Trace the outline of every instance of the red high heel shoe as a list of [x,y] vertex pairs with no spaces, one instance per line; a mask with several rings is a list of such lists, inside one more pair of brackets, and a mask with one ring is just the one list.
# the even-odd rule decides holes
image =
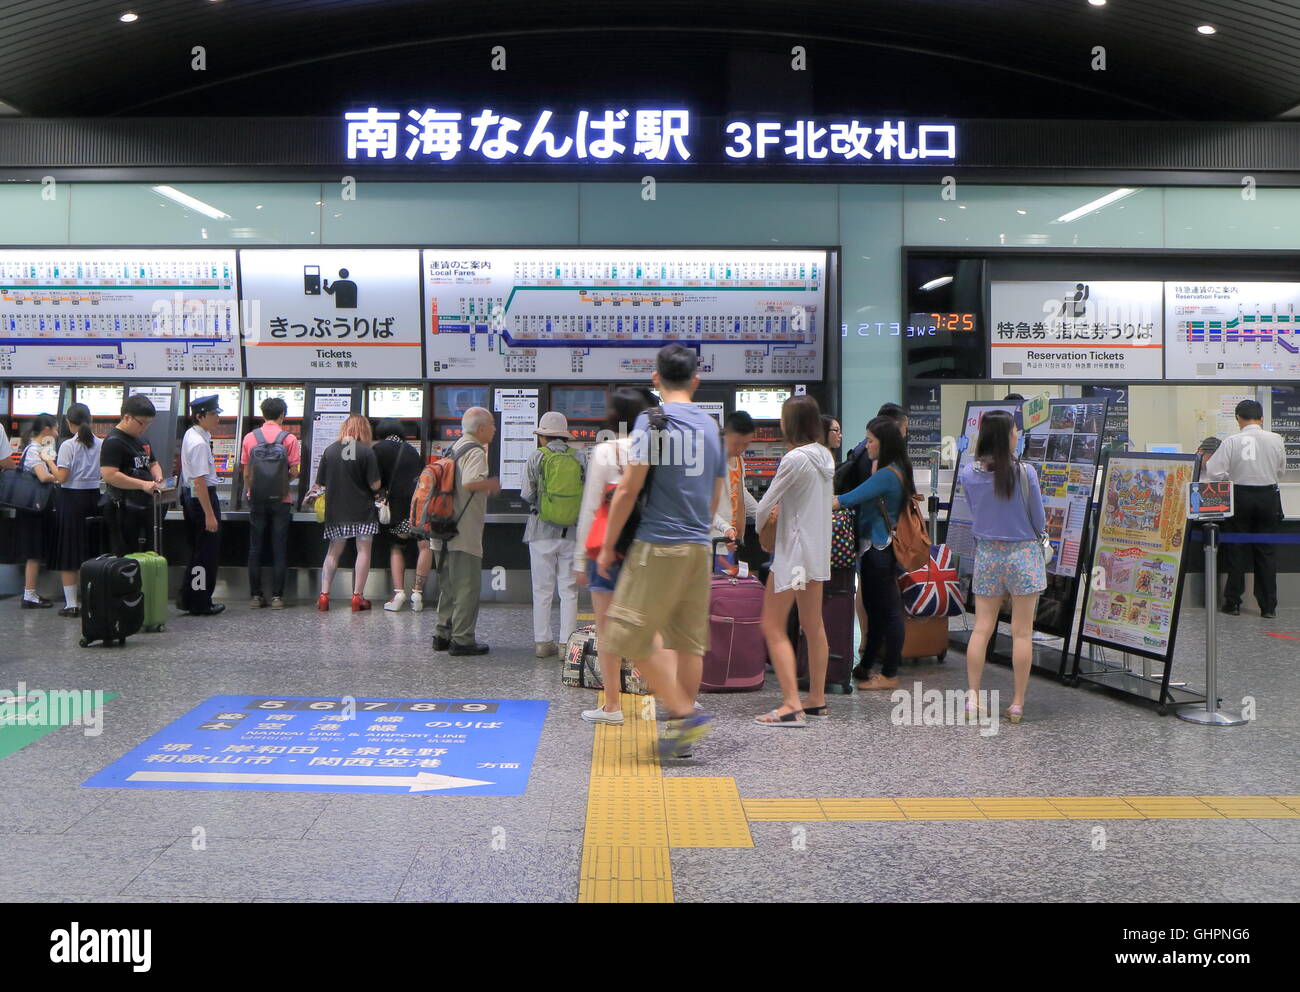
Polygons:
[[353,595],[351,603],[351,608],[353,612],[369,611],[372,607],[372,602],[359,595]]
[[319,612],[328,612],[330,608],[330,603],[328,593],[323,593],[318,597],[317,608]]

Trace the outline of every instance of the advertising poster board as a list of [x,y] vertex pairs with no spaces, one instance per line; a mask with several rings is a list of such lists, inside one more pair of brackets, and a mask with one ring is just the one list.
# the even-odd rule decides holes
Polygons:
[[244,343],[248,377],[294,380],[345,379],[408,379],[422,374],[422,334],[419,293],[419,254],[417,250],[322,249],[242,249],[239,253],[241,295],[248,318]]
[[909,458],[916,464],[930,458],[933,451],[942,446],[941,406],[938,387],[919,385],[908,386],[905,392],[905,405],[908,418],[908,434],[906,438]]
[[241,375],[240,326],[234,250],[211,249],[29,249],[0,251],[0,376],[51,376],[204,379]]
[[422,253],[428,374],[497,382],[543,379],[647,380],[654,369],[655,354],[664,344],[680,342],[699,349],[701,376],[735,380],[799,381],[823,377],[827,315],[827,253],[823,251],[684,249],[425,249]]
[[1092,563],[1097,579],[1087,584],[1081,630],[1083,640],[1167,662],[1172,656],[1182,585],[1188,530],[1188,491],[1195,471],[1196,455],[1128,453],[1109,455],[1105,466],[1099,523],[1093,543]]
[[1164,340],[1163,283],[1155,281],[994,281],[990,285],[991,339],[990,369],[992,379],[1009,380],[1087,382],[1160,380],[1164,374],[1162,356]]
[[500,465],[499,475],[502,490],[520,490],[525,480],[525,467],[528,459],[537,447],[537,438],[534,433],[538,424],[538,389],[534,388],[501,389],[495,390],[495,402],[501,414]]
[[1165,283],[1165,320],[1170,339],[1166,352],[1165,378],[1172,380],[1205,380],[1274,382],[1300,378],[1300,283],[1245,282],[1228,284],[1194,284],[1180,281]]

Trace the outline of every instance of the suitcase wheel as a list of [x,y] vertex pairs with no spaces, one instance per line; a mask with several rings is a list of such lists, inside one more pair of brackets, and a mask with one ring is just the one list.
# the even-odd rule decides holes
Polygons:
[[89,647],[90,643],[87,639],[83,638],[79,640],[79,646],[83,648]]
[[946,663],[947,648],[937,656],[937,661],[940,663]]

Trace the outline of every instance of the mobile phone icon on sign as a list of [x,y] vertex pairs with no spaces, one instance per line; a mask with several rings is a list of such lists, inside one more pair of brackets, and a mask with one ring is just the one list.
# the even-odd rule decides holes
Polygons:
[[319,266],[304,266],[304,295],[321,295],[321,287],[320,270]]

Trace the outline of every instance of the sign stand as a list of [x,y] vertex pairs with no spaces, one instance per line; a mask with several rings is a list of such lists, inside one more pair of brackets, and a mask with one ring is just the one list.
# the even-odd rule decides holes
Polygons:
[[1203,537],[1205,561],[1206,607],[1206,696],[1204,709],[1193,709],[1181,710],[1176,714],[1182,720],[1203,725],[1226,726],[1244,725],[1247,721],[1236,712],[1218,709],[1217,679],[1217,555],[1219,540],[1219,524],[1207,521],[1203,527]]

